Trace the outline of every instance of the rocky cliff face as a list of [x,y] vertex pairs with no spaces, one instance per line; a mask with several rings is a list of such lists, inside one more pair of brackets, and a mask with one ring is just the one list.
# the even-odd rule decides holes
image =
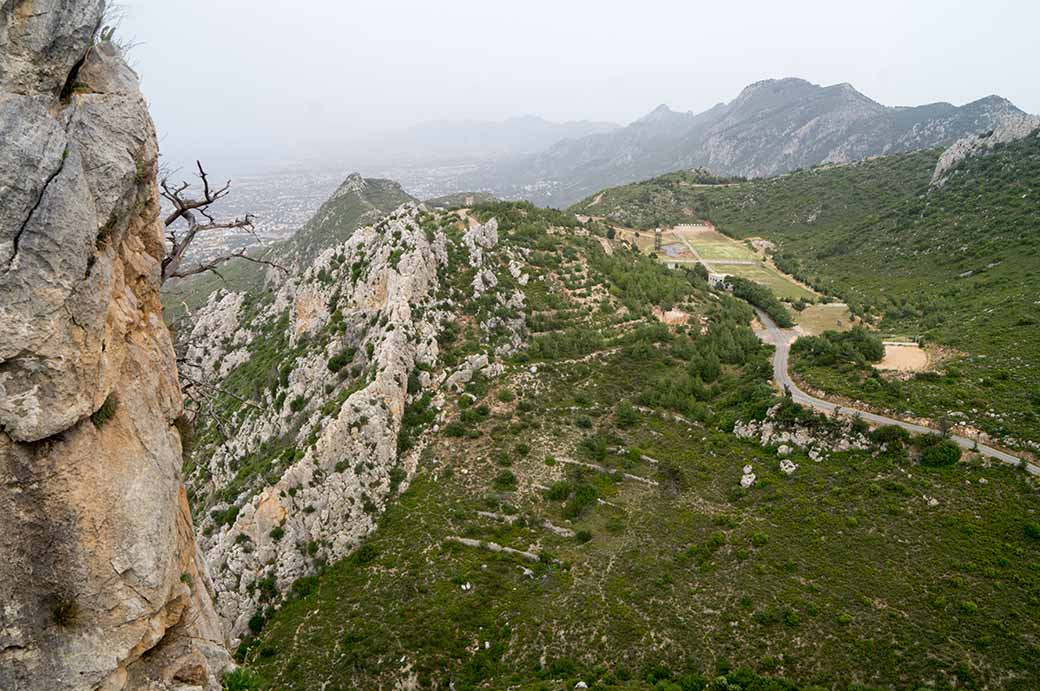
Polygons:
[[312,267],[282,283],[271,301],[257,303],[236,292],[216,297],[200,315],[187,341],[188,375],[233,390],[236,378],[258,364],[271,379],[261,382],[261,392],[240,392],[262,405],[241,405],[233,414],[226,438],[199,457],[203,464],[191,477],[199,499],[213,492],[201,545],[215,571],[219,608],[236,638],[249,631],[250,619],[297,579],[311,573],[316,562],[340,559],[371,529],[377,512],[415,466],[416,453],[398,459],[398,435],[408,393],[408,380],[417,367],[430,367],[436,358],[436,311],[432,306],[439,262],[446,261],[443,236],[429,240],[417,224],[415,206],[403,208],[380,226],[360,229],[345,243],[322,253]]
[[228,660],[219,623],[212,606],[204,562],[199,559],[180,473],[181,443],[175,423],[182,409],[172,344],[161,318],[158,278],[163,239],[155,181],[157,150],[154,130],[135,77],[112,44],[94,42],[104,12],[102,0],[4,1],[0,15],[0,323],[0,512],[0,689],[120,689],[219,688],[219,676]]

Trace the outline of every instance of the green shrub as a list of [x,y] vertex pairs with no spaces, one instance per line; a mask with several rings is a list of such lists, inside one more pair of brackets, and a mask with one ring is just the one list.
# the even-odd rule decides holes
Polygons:
[[252,615],[248,622],[249,629],[255,634],[258,633],[262,630],[265,623],[265,618],[262,611],[258,611]]
[[117,405],[116,395],[113,391],[106,398],[102,404],[90,417],[91,421],[96,428],[101,428],[114,417]]
[[466,435],[466,428],[460,421],[454,421],[444,426],[444,432],[447,436],[454,437],[462,437]]
[[619,404],[616,415],[618,426],[625,428],[631,427],[639,421],[639,414],[633,405],[627,401],[623,401]]
[[580,530],[575,533],[575,538],[578,542],[583,544],[589,542],[592,538],[592,533],[587,530]]
[[352,362],[356,352],[355,348],[351,347],[331,357],[327,362],[328,369],[333,372],[338,372],[344,367]]
[[517,489],[517,479],[514,473],[509,470],[503,470],[494,478],[493,485],[496,490],[503,491],[511,491]]
[[546,492],[546,498],[551,501],[564,501],[570,496],[571,490],[571,483],[564,480],[554,482]]
[[896,425],[884,425],[871,432],[870,437],[873,442],[878,445],[885,445],[889,451],[897,451],[903,449],[906,444],[910,442],[911,437],[908,431]]
[[264,686],[261,679],[258,675],[240,667],[224,674],[222,681],[222,687],[223,691],[258,691]]
[[564,507],[563,514],[566,518],[573,520],[579,517],[591,506],[595,504],[598,498],[598,490],[592,485],[583,483],[575,486],[573,495]]
[[923,451],[921,457],[922,464],[927,466],[934,467],[949,466],[955,464],[961,457],[961,448],[954,442],[950,440],[939,440],[939,441],[926,447]]
[[378,556],[378,551],[371,543],[365,543],[354,553],[353,558],[356,564],[361,565],[367,565],[374,561]]

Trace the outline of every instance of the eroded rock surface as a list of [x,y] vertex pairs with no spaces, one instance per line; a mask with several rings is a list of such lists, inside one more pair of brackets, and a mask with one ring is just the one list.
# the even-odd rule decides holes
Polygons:
[[135,76],[111,43],[94,43],[103,12],[102,0],[40,0],[0,4],[0,343],[0,656],[0,689],[217,689],[228,660],[220,624],[212,605],[204,563],[198,556],[180,470],[181,443],[175,422],[183,409],[172,344],[161,318],[158,269],[163,249],[156,180],[156,135]]
[[945,150],[937,163],[931,182],[933,186],[941,187],[959,163],[969,157],[983,154],[999,145],[1022,139],[1040,131],[1040,116],[1023,113],[1011,113],[1003,116],[991,131],[975,135],[970,135],[958,140]]
[[[262,627],[266,614],[300,589],[321,566],[349,555],[374,528],[380,512],[412,479],[424,447],[423,430],[434,425],[445,398],[502,373],[501,354],[509,352],[527,336],[524,300],[515,273],[526,279],[519,251],[500,245],[496,222],[477,223],[453,213],[444,214],[407,202],[372,225],[354,229],[345,242],[334,242],[346,232],[329,233],[331,241],[307,268],[287,274],[270,274],[263,294],[217,292],[191,319],[192,328],[177,333],[185,387],[194,381],[203,395],[188,482],[203,532],[199,542],[214,575],[219,610],[236,645]],[[481,335],[472,354],[445,362],[439,344],[450,324],[472,322]],[[464,307],[479,298],[485,309],[466,314]]]

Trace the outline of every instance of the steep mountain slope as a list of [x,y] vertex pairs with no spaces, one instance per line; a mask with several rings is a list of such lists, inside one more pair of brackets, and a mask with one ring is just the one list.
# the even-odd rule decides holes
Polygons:
[[[294,272],[304,269],[325,249],[344,241],[360,226],[374,221],[401,205],[414,200],[395,181],[366,178],[352,172],[304,226],[290,239],[255,250],[252,256],[273,262]],[[187,312],[203,306],[214,292],[223,288],[235,291],[248,292],[261,290],[269,272],[262,265],[242,260],[233,260],[222,266],[218,274],[204,273],[164,285],[164,316],[169,323],[174,323]]]
[[684,168],[706,168],[717,174],[761,177],[828,162],[847,162],[868,157],[950,144],[963,135],[992,129],[1002,117],[1022,113],[1009,102],[994,95],[959,107],[944,103],[908,108],[882,106],[845,84],[821,87],[799,79],[764,80],[746,87],[736,99],[698,114],[674,112],[663,106],[623,129],[582,139],[564,141],[539,154],[496,166],[479,173],[488,189],[505,196],[522,196],[544,205],[565,206],[601,188]]
[[[763,237],[777,244],[776,264],[825,292],[843,298],[856,311],[878,319],[882,332],[918,336],[946,348],[933,354],[940,360],[939,374],[926,372],[905,381],[881,381],[866,370],[804,373],[812,384],[895,411],[937,419],[945,417],[1012,447],[1040,450],[1035,364],[1040,354],[1040,318],[1033,289],[1040,269],[1037,239],[1040,217],[1037,190],[1040,179],[1040,140],[1036,134],[1010,142],[999,131],[982,139],[954,145],[950,152],[978,151],[949,167],[956,157],[933,150],[840,166],[824,167],[765,180],[725,186],[696,186],[680,173],[608,191],[574,207],[584,213],[607,215],[621,223],[648,227],[706,217],[734,238]],[[1004,143],[987,148],[988,137]]]
[[[813,416],[778,398],[769,385],[768,351],[751,332],[749,307],[691,274],[672,271],[608,238],[605,226],[524,204],[498,203],[463,212],[436,212],[408,206],[328,252],[270,299],[220,296],[205,310],[214,320],[198,328],[200,368],[224,389],[231,439],[221,445],[215,423],[202,429],[190,476],[226,615],[248,602],[260,615],[234,617],[255,687],[276,689],[501,688],[750,689],[844,688],[856,683],[879,687],[1034,687],[1040,678],[1032,653],[1039,636],[1035,487],[1015,469],[968,462],[937,471],[920,465],[898,439],[868,435],[861,425]],[[394,289],[416,279],[410,299]]]
[[220,412],[200,428],[187,473],[190,493],[198,508],[204,508],[200,546],[214,568],[218,607],[236,638],[249,630],[250,621],[277,590],[310,573],[315,563],[342,558],[371,527],[374,515],[414,470],[415,458],[399,458],[398,437],[409,391],[418,386],[417,376],[435,362],[439,314],[435,305],[438,273],[447,259],[443,237],[427,237],[418,224],[419,211],[411,204],[322,253],[311,267],[263,293],[222,293],[197,314],[193,330],[180,338],[184,376],[212,396],[196,400]]
[[405,192],[398,183],[391,180],[364,178],[359,173],[352,173],[344,182],[297,233],[283,244],[271,248],[266,256],[285,264],[291,264],[297,267],[307,267],[325,248],[337,245],[349,238],[355,229],[373,222],[403,204],[416,200]]
[[177,422],[183,409],[171,339],[160,317],[159,280],[163,238],[156,181],[158,152],[154,128],[135,75],[112,42],[96,40],[105,8],[101,0],[61,1],[0,4],[0,365],[0,688],[12,691],[48,691],[193,688],[216,691],[229,661],[205,563],[199,558],[180,474],[181,442]]

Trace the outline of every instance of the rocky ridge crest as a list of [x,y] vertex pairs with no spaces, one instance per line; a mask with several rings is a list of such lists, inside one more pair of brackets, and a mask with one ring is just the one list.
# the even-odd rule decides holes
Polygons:
[[[420,429],[435,422],[445,392],[454,391],[479,374],[492,377],[501,369],[483,352],[456,363],[441,363],[437,338],[446,319],[453,318],[462,301],[485,299],[500,307],[502,316],[488,318],[486,327],[501,335],[494,348],[501,355],[520,342],[525,328],[522,293],[512,288],[521,272],[515,256],[501,257],[494,218],[484,225],[473,221],[460,233],[455,213],[442,222],[424,206],[408,202],[375,224],[356,230],[346,241],[323,250],[308,269],[271,284],[270,297],[220,292],[192,318],[194,328],[180,337],[185,379],[217,392],[233,392],[241,401],[215,394],[228,413],[219,426],[203,412],[199,445],[188,479],[196,506],[205,507],[200,544],[213,571],[219,609],[236,643],[261,627],[266,612],[324,564],[347,557],[371,530],[387,502],[408,485],[423,449]],[[456,227],[448,239],[441,224]]]

